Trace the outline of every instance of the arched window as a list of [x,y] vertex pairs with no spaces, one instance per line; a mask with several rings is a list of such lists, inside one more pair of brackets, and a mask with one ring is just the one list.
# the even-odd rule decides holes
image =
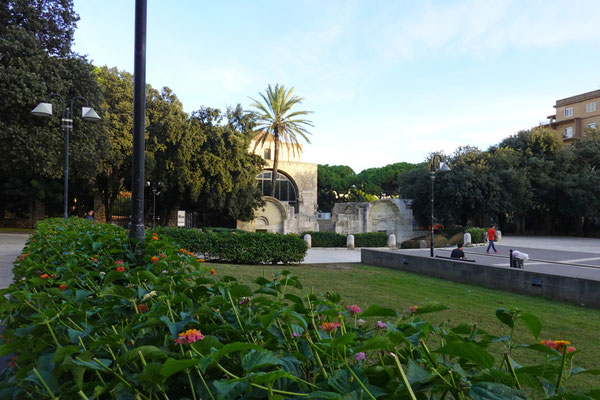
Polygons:
[[[295,213],[298,213],[298,191],[294,182],[287,176],[280,172],[277,175],[277,181],[275,197],[277,200],[288,202],[288,204],[294,207]],[[257,176],[258,187],[264,196],[271,196],[271,187],[272,171],[264,171]]]

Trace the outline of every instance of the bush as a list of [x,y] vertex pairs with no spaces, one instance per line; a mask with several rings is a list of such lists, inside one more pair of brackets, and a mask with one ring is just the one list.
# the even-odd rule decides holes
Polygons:
[[370,232],[368,233],[362,233],[354,234],[355,242],[355,247],[386,247],[387,245],[388,235],[384,232]]
[[302,239],[306,233],[311,235],[311,247],[346,247],[346,236],[338,233],[332,232],[316,232],[306,231],[308,232],[303,232],[299,235]]
[[[217,272],[196,259],[188,250],[179,249],[163,235],[149,234],[143,243],[144,253],[132,250],[125,230],[84,220],[47,220],[41,223],[14,266],[15,283],[0,292],[0,317],[6,327],[0,347],[0,355],[13,354],[9,367],[0,372],[0,398],[19,398],[214,399],[264,399],[268,398],[347,399],[445,398],[482,399],[573,398],[567,380],[576,373],[598,373],[574,366],[575,349],[564,341],[537,341],[542,325],[538,318],[515,308],[495,310],[499,322],[507,326],[497,335],[482,330],[476,325],[464,323],[453,327],[433,324],[424,318],[427,313],[443,311],[448,308],[438,303],[410,306],[401,312],[371,304],[367,309],[341,303],[341,296],[331,291],[324,295],[304,294],[299,279],[287,271],[277,272],[272,279],[256,278],[253,288],[228,275],[217,280]],[[536,365],[526,365],[527,359],[515,359],[531,353]],[[517,343],[527,330],[533,335],[527,343]],[[495,359],[490,350],[503,356]]]
[[448,245],[454,246],[458,244],[459,243],[463,243],[464,239],[464,234],[461,232],[455,234],[448,239]]
[[239,231],[225,231],[203,232],[194,229],[161,227],[154,230],[157,234],[171,238],[177,245],[202,255],[206,260],[243,264],[272,264],[281,262],[285,264],[297,262],[301,262],[305,257],[307,249],[306,243],[295,235],[287,235],[267,233],[255,233]]
[[472,243],[484,243],[485,241],[485,236],[487,232],[488,231],[484,228],[469,227],[465,229],[465,233],[470,233]]
[[401,243],[401,249],[416,249],[420,248],[420,243],[421,239],[410,239],[412,240],[407,240]]

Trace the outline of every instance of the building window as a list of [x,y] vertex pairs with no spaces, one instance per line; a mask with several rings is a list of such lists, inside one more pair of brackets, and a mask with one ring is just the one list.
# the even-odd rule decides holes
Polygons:
[[572,138],[573,136],[573,127],[566,127],[564,130],[563,138]]
[[[281,173],[277,173],[277,180],[275,198],[281,201],[285,201],[295,209],[295,213],[298,213],[298,193],[296,185],[285,175]],[[263,196],[271,196],[272,171],[264,171],[256,177],[259,189]]]
[[271,149],[265,149],[264,152],[264,159],[267,160],[271,160]]
[[571,107],[564,109],[564,117],[569,117],[573,116],[573,108]]
[[586,112],[595,112],[596,110],[596,102],[586,103]]
[[597,123],[593,122],[591,123],[589,123],[587,124],[587,128],[592,129],[596,129],[597,127]]

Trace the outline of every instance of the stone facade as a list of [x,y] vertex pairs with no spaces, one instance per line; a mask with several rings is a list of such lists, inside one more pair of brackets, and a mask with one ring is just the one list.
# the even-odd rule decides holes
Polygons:
[[336,233],[345,234],[351,234],[371,232],[386,232],[387,235],[394,234],[398,245],[402,242],[413,237],[412,225],[413,219],[412,211],[404,200],[400,199],[384,199],[369,203],[365,202],[343,203],[336,203],[332,212],[332,221],[333,229]]
[[[317,164],[302,162],[300,157],[302,149],[299,145],[295,149],[291,146],[284,145],[280,147],[278,172],[286,176],[294,186],[297,192],[297,207],[292,206],[289,201],[282,201],[267,195],[263,196],[266,205],[261,209],[257,210],[255,219],[249,222],[237,221],[238,229],[250,231],[264,231],[276,233],[295,233],[305,231],[319,231],[316,215],[317,209]],[[255,147],[255,142],[251,143],[249,150],[265,158],[265,171],[272,171],[273,165],[272,159],[266,159],[266,157],[272,158],[273,146],[272,141],[267,141],[263,146],[259,145]]]

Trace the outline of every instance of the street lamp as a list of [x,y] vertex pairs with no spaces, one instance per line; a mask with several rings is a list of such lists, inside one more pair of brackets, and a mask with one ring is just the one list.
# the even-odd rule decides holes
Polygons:
[[160,190],[165,186],[162,182],[152,182],[147,181],[145,185],[147,187],[151,187],[152,189],[153,197],[152,228],[153,230],[155,227],[156,215],[155,213],[156,209],[155,204],[156,206],[156,196],[160,194]]
[[70,99],[69,106],[65,108],[65,102],[62,96],[54,93],[47,96],[46,101],[39,104],[32,110],[32,114],[41,117],[48,117],[52,116],[52,104],[48,101],[53,97],[57,97],[61,100],[62,120],[62,127],[65,133],[64,154],[64,182],[63,205],[63,217],[68,219],[68,179],[69,157],[69,141],[70,135],[73,125],[73,105],[76,100],[80,100],[84,101],[86,106],[82,107],[81,118],[88,121],[98,121],[101,119],[92,107],[88,107],[88,100],[81,96],[76,96]]
[[437,172],[446,172],[451,170],[446,162],[442,162],[442,157],[437,154],[432,157],[430,167],[431,167],[430,171],[431,193],[431,220],[430,243],[430,256],[434,258],[434,185],[436,169],[435,168],[435,162],[437,158],[439,160]]

